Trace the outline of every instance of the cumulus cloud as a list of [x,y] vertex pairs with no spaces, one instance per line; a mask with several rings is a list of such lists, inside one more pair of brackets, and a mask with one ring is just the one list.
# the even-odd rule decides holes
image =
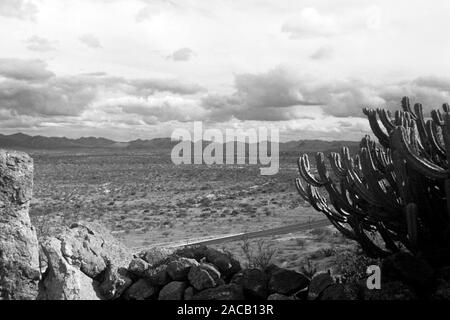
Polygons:
[[185,121],[204,120],[207,118],[207,111],[200,106],[197,99],[175,95],[161,94],[157,94],[157,95],[145,97],[136,97],[130,96],[107,100],[98,105],[103,109],[109,111],[113,110],[117,113],[119,112],[127,114],[132,114],[137,115],[141,119],[148,124],[152,124],[160,122],[176,121],[187,122]]
[[386,107],[394,109],[398,108],[402,96],[409,96],[412,101],[421,102],[424,106],[426,111],[438,107],[443,103],[450,101],[450,79],[431,77],[422,77],[407,81],[402,81],[390,83],[373,83],[359,79],[324,80],[291,72],[283,68],[278,68],[263,74],[248,74],[235,76],[235,92],[229,95],[208,94],[202,101],[203,106],[211,111],[210,116],[217,120],[225,120],[234,117],[241,120],[256,120],[279,121],[293,119],[306,118],[305,108],[319,108],[327,115],[338,117],[363,117],[361,109],[365,107]]
[[47,65],[44,61],[40,60],[25,60],[13,58],[0,58],[0,76],[12,79],[21,80],[45,80],[55,75],[47,69]]
[[203,104],[205,108],[212,110],[214,118],[229,117],[233,117],[243,120],[285,120],[295,116],[295,106],[314,106],[320,102],[305,98],[302,92],[303,83],[300,80],[294,73],[285,68],[276,68],[265,73],[259,74],[239,74],[235,75],[235,87],[236,91],[230,95],[209,95],[203,99]]
[[0,82],[0,108],[13,110],[19,114],[46,116],[53,116],[57,115],[72,116],[80,114],[85,107],[96,97],[96,90],[88,85],[84,86],[70,80],[61,78],[53,78],[41,83],[12,80],[7,80]]
[[95,49],[102,48],[101,42],[100,41],[95,35],[91,34],[84,34],[80,36],[79,39],[83,44],[91,48]]
[[184,47],[186,48],[181,48],[175,51],[170,55],[166,58],[176,61],[189,61],[192,57],[194,55],[194,51],[192,49],[188,48]]
[[34,2],[26,0],[0,0],[0,15],[2,16],[21,19],[24,20],[35,20],[38,12],[38,9]]
[[33,36],[26,40],[25,42],[27,45],[27,49],[34,51],[43,52],[51,51],[56,50],[55,46],[57,42],[55,41],[51,41],[45,38],[40,37],[36,35],[33,35]]
[[[100,99],[105,99],[104,96],[125,97],[131,97],[136,100],[128,101],[135,106],[138,102],[142,105],[144,100],[146,106],[152,106],[159,118],[166,120],[174,116],[176,112],[189,114],[188,109],[192,109],[192,100],[184,100],[181,96],[195,94],[204,90],[200,86],[173,79],[131,79],[109,76],[103,72],[68,76],[57,76],[48,70],[45,62],[38,60],[0,59],[0,81],[0,110],[4,112],[13,112],[18,115],[26,115],[43,117],[66,116],[78,116]],[[168,96],[180,96],[179,98],[174,98],[166,103],[149,97],[157,93],[164,93]],[[164,117],[162,112],[168,112],[168,116]]]

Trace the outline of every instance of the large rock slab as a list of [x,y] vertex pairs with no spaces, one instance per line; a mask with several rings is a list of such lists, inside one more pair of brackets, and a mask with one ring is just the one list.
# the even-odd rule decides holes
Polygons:
[[25,153],[0,150],[0,300],[5,299],[10,300],[35,299],[38,294],[38,285],[40,276],[39,261],[39,247],[35,231],[31,224],[28,212],[30,201],[32,197],[33,179],[33,160]]
[[41,296],[46,296],[50,299],[89,299],[93,298],[114,299],[119,297],[131,284],[127,269],[133,255],[110,234],[108,230],[97,224],[89,223],[76,223],[57,236],[46,239],[42,244],[42,248],[47,264],[47,269],[43,283]]
[[58,239],[54,238],[50,238],[45,240],[42,246],[48,262],[47,274],[46,274],[42,284],[42,290],[40,293],[40,299],[51,300],[97,300],[102,299],[98,289],[98,282],[94,280],[85,274],[78,268],[70,264],[66,259],[62,253],[62,242]]

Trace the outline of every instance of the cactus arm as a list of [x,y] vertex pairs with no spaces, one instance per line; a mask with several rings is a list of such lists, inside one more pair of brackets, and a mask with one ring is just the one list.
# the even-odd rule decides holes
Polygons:
[[305,154],[298,158],[298,166],[300,174],[306,182],[316,187],[320,187],[323,186],[329,182],[327,181],[321,181],[315,178],[310,172],[310,166],[308,156]]
[[344,177],[347,175],[347,171],[342,167],[340,156],[338,153],[332,152],[329,156],[329,161],[332,169],[335,174],[339,177]]
[[412,152],[409,145],[406,140],[404,134],[404,128],[398,127],[392,133],[392,142],[396,150],[398,150],[400,154],[403,158],[407,160],[408,164],[415,170],[428,177],[432,179],[447,179],[448,175],[445,169],[425,159],[421,158]]
[[431,116],[436,125],[443,126],[444,124],[444,123],[441,112],[438,110],[432,110],[431,112]]
[[413,120],[417,120],[415,119],[417,118],[415,114],[412,110],[410,104],[409,98],[407,97],[403,97],[401,101],[401,103],[403,111],[408,113]]
[[391,120],[389,111],[384,109],[377,109],[377,112],[380,119],[383,125],[386,129],[389,134],[395,127]]
[[383,189],[380,180],[380,172],[377,172],[375,167],[371,156],[371,152],[365,148],[361,149],[362,159],[362,165],[364,174],[370,190],[379,203],[383,204],[383,208],[394,213],[400,208],[396,198],[395,194],[385,192],[388,190]]
[[385,133],[383,131],[379,125],[377,118],[377,114],[375,110],[371,109],[364,108],[363,111],[364,113],[368,118],[370,126],[373,132],[378,139],[380,143],[384,147],[389,147],[389,136]]
[[435,124],[433,121],[429,120],[426,124],[426,129],[428,133],[430,145],[434,153],[438,155],[438,156],[442,158],[446,158],[446,155],[444,150],[440,144],[439,140],[437,137],[437,129]]
[[417,117],[416,122],[416,124],[419,135],[421,142],[424,147],[428,145],[428,136],[427,131],[425,126],[425,122],[423,114],[423,109],[422,104],[418,103],[417,102],[414,106],[415,113]]
[[448,103],[444,103],[442,106],[442,108],[445,113],[449,113],[450,111],[450,107]]

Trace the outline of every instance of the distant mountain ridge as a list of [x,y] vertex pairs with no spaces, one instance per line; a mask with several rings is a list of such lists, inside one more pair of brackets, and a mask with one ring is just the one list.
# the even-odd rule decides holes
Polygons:
[[[134,149],[168,150],[173,148],[179,141],[173,141],[169,138],[156,138],[149,140],[138,139],[127,142],[121,142],[99,137],[83,137],[76,139],[72,139],[64,137],[31,136],[23,133],[7,135],[0,134],[0,148],[9,148],[43,150],[73,149],[84,148],[97,148]],[[313,140],[301,140],[297,141],[290,141],[279,144],[280,152],[287,152],[298,151],[312,153],[320,151],[334,151],[338,150],[343,146],[347,146],[352,149],[356,148],[360,142],[350,141],[335,141]],[[209,144],[209,141],[203,141],[203,145]]]

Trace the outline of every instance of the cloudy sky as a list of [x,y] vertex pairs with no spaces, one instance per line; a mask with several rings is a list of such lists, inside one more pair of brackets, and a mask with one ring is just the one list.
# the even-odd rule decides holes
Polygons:
[[74,137],[85,136],[102,136],[123,141],[133,139],[169,136],[175,127],[191,128],[192,121],[202,120],[206,126],[220,128],[259,126],[278,127],[283,140],[318,138],[323,139],[357,139],[370,130],[361,112],[361,106],[386,106],[394,110],[404,94],[433,108],[450,101],[450,18],[450,1],[440,0],[431,1],[398,0],[394,1],[360,0],[138,0],[0,0],[0,134],[22,132],[33,134]]

